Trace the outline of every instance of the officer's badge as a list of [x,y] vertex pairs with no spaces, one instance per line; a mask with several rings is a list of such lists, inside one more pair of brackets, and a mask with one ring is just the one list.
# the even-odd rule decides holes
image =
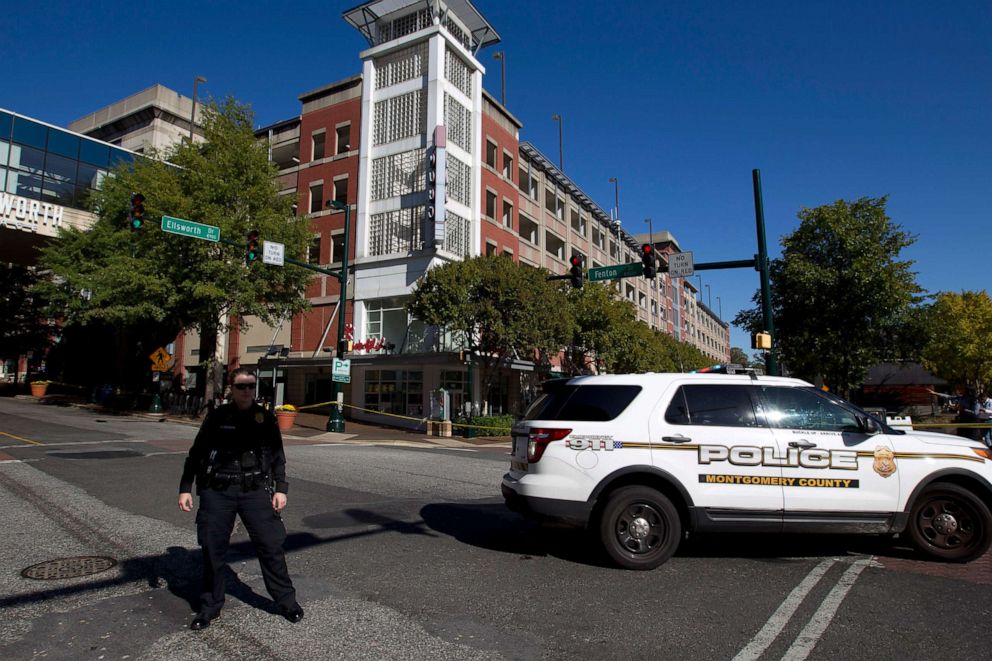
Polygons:
[[886,447],[878,446],[874,452],[874,457],[873,468],[876,473],[883,477],[887,478],[896,472],[896,466],[894,454],[892,450]]
[[264,416],[262,412],[256,412],[255,417],[255,422],[259,424],[263,423],[264,419]]

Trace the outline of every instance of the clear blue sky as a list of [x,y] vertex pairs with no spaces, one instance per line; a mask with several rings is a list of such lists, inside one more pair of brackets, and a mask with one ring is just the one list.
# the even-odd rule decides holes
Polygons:
[[[558,152],[558,127],[551,114],[564,116],[564,171],[605,210],[614,206],[613,176],[620,179],[620,214],[628,232],[644,232],[651,217],[654,229],[671,231],[698,262],[748,259],[757,252],[750,170],[761,169],[769,250],[777,256],[780,237],[796,229],[798,210],[842,199],[888,195],[890,217],[919,239],[904,255],[915,261],[919,284],[930,292],[988,289],[992,231],[992,3],[976,0],[941,3],[907,0],[628,2],[577,0],[518,1],[478,0],[474,3],[501,35],[502,43],[481,52],[487,90],[500,97],[500,67],[491,52],[501,49],[507,52],[507,106],[524,124],[521,135],[554,160]],[[200,94],[235,97],[254,106],[260,126],[299,114],[298,94],[361,72],[358,54],[367,44],[340,16],[359,2],[217,3],[53,2],[8,4],[0,21],[0,60],[4,69],[0,106],[60,125],[158,82],[190,96],[195,74],[209,78]],[[702,271],[703,297],[728,320],[749,303],[759,278],[750,270]],[[732,326],[732,343],[747,348],[747,337]]]

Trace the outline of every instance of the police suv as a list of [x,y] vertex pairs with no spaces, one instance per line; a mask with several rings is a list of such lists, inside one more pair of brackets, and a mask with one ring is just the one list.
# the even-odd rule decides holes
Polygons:
[[502,491],[508,506],[515,511],[590,526],[616,564],[632,569],[654,569],[671,557],[686,532],[747,531],[906,534],[923,553],[943,561],[966,562],[985,554],[992,540],[992,453],[978,442],[943,434],[892,429],[846,401],[798,379],[737,374],[664,374],[586,376],[546,382],[544,391],[512,430],[513,446],[510,471],[503,478]]

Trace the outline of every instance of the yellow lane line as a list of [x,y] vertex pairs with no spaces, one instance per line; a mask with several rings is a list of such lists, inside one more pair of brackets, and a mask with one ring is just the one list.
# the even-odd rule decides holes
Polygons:
[[6,436],[16,440],[20,441],[34,445],[44,445],[43,443],[35,441],[25,438],[14,435],[6,432],[0,431],[0,435]]

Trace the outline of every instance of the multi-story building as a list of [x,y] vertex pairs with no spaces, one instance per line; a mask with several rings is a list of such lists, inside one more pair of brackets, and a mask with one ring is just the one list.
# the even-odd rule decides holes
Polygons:
[[[339,314],[348,322],[354,344],[352,378],[345,397],[357,417],[375,417],[373,411],[421,419],[428,410],[431,392],[445,387],[457,410],[468,400],[485,401],[495,410],[512,410],[535,379],[534,365],[524,359],[507,366],[496,392],[480,396],[477,377],[450,339],[407,315],[405,307],[418,278],[435,265],[479,254],[500,254],[529,265],[564,274],[571,256],[582,255],[587,268],[639,262],[642,238],[631,235],[532,144],[521,140],[521,122],[482,88],[483,66],[477,57],[479,50],[499,41],[495,31],[469,1],[373,0],[345,13],[344,19],[368,39],[360,74],[300,95],[301,114],[258,130],[277,166],[280,193],[295,197],[297,214],[309,216],[314,231],[307,261],[332,270],[341,268],[345,249],[349,255],[348,300],[341,304],[338,279],[318,274],[306,292],[313,309],[272,329],[253,323],[248,334],[222,342],[218,358],[228,365],[259,364],[261,381],[276,385],[275,398],[298,404],[329,401],[332,391],[331,370]],[[632,303],[641,322],[694,344],[718,361],[729,357],[727,326],[697,302],[691,282],[662,275],[652,280],[634,276],[610,282],[618,294]],[[189,136],[192,101],[158,85],[72,123],[80,129],[141,151]],[[177,347],[178,368],[192,368],[199,360],[194,336]],[[661,257],[681,249],[672,234],[663,231],[651,238]],[[328,206],[331,201],[348,206],[352,221],[351,237],[345,237],[345,212]]]

